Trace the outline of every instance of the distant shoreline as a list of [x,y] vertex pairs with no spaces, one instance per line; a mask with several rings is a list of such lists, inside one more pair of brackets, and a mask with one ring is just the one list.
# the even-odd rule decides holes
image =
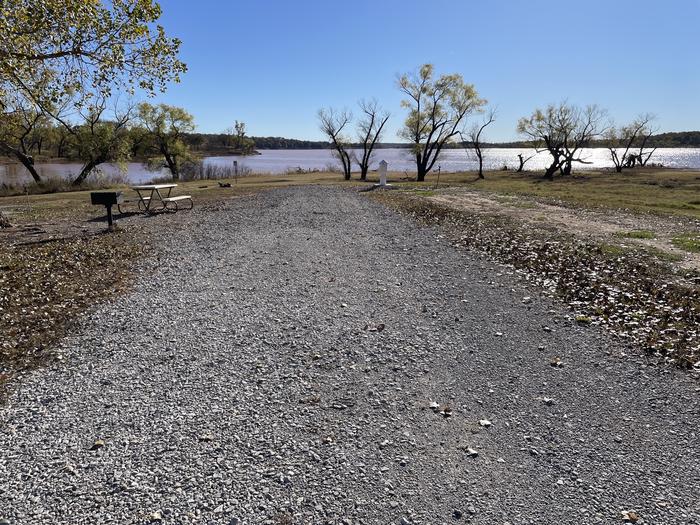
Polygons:
[[[309,151],[332,150],[332,146],[324,147],[316,146],[311,147],[267,148],[257,148],[251,152],[244,153],[240,152],[209,150],[194,150],[193,152],[199,157],[252,157],[262,155],[262,151]],[[34,156],[35,164],[56,164],[81,163],[80,159],[72,159],[64,157],[54,157]],[[482,146],[484,150],[495,149],[536,149],[531,145],[521,145],[510,143],[503,144],[490,144]],[[411,145],[400,143],[387,143],[376,145],[375,150],[392,149],[410,149]],[[700,145],[675,145],[673,146],[651,146],[646,149],[680,149],[687,150],[700,149]],[[0,155],[0,165],[22,165],[19,161],[8,155]],[[145,157],[137,157],[124,160],[124,162],[144,163],[149,159]],[[452,145],[444,149],[447,150],[472,149],[469,147]],[[584,149],[608,149],[603,146],[595,145]],[[360,149],[361,145],[351,145],[349,149]]]

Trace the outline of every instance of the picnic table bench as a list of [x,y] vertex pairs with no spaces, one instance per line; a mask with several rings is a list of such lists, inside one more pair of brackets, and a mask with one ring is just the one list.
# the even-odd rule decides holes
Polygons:
[[[152,207],[160,203],[162,211],[168,209],[168,205],[174,205],[174,212],[179,210],[179,202],[189,201],[189,209],[193,209],[193,201],[191,195],[185,195],[171,196],[172,189],[178,186],[172,183],[170,184],[157,184],[132,186],[131,189],[137,192],[138,198],[138,209],[146,213],[151,213],[156,210]],[[123,213],[120,205],[118,205],[119,212]]]

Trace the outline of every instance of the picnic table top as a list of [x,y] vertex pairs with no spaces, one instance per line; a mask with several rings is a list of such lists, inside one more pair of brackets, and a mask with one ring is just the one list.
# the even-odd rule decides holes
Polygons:
[[171,188],[177,187],[177,184],[154,184],[152,185],[142,185],[132,186],[131,189],[138,190],[155,190]]

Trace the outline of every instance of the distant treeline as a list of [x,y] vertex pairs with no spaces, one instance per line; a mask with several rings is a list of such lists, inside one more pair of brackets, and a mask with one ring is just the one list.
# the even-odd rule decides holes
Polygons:
[[685,132],[670,132],[657,134],[650,137],[648,144],[652,147],[700,147],[700,131],[689,131]]
[[[293,150],[316,149],[328,149],[332,147],[328,141],[316,141],[293,139],[281,137],[247,137],[253,141],[255,149],[288,149]],[[198,151],[223,154],[232,152],[230,144],[230,136],[226,134],[214,134],[192,133],[183,137],[193,150]],[[700,147],[700,131],[688,131],[686,132],[672,132],[662,133],[652,136],[647,143],[649,147]],[[504,148],[524,148],[533,147],[527,140],[501,143],[486,143],[483,147]],[[385,143],[378,144],[377,148],[407,148],[411,145],[404,143]],[[604,143],[600,141],[590,142],[590,147],[606,147]],[[445,146],[449,148],[460,148],[464,146],[459,142]],[[359,147],[359,144],[355,144],[351,147]]]
[[[225,133],[215,134],[191,133],[183,136],[183,140],[195,151],[215,153],[231,153],[231,146],[230,135]],[[330,147],[330,143],[323,141],[315,141],[292,139],[280,137],[246,137],[254,142],[254,149],[326,149]]]
[[[247,138],[253,141],[255,149],[288,149],[292,150],[317,149],[328,149],[332,147],[331,143],[326,141],[317,141],[293,139],[281,137],[260,137],[252,136]],[[199,151],[216,152],[225,152],[229,150],[231,142],[230,135],[223,133],[217,134],[192,133],[184,135],[184,139],[192,149]],[[410,146],[405,143],[384,143],[376,146],[379,148],[405,148]],[[351,147],[359,147],[361,144],[355,144]]]

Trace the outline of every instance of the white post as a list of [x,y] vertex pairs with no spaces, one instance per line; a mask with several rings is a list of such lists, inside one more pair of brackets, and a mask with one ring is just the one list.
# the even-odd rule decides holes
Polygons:
[[380,186],[386,186],[387,184],[386,180],[387,174],[387,162],[383,160],[379,162],[379,170],[378,168],[380,180]]

